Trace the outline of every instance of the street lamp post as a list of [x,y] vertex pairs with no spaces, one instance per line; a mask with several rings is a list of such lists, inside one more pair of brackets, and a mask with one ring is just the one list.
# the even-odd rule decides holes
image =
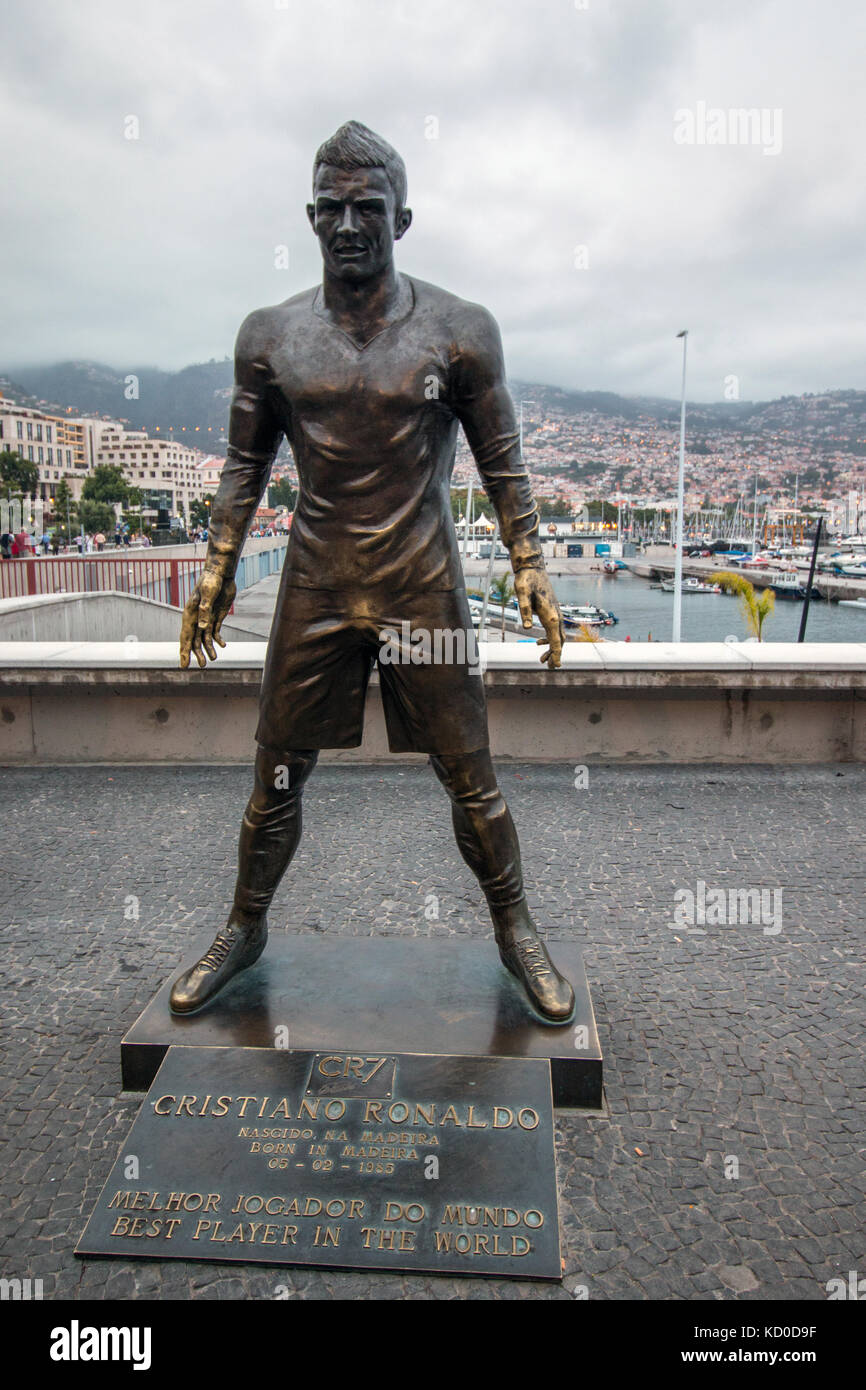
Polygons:
[[469,479],[467,490],[465,518],[464,519],[464,528],[462,548],[462,558],[465,564],[468,554],[468,546],[471,522],[471,515],[473,492],[473,483],[474,479],[471,471]]
[[491,547],[484,589],[482,609],[479,627],[479,638],[484,641],[485,626],[487,619],[490,592],[496,553],[499,537],[499,527],[497,521],[491,539]]
[[684,521],[684,466],[686,387],[686,366],[688,330],[683,330],[676,336],[683,339],[683,357],[680,432],[677,495],[677,519],[675,537],[675,568],[672,642],[679,643],[681,639]]

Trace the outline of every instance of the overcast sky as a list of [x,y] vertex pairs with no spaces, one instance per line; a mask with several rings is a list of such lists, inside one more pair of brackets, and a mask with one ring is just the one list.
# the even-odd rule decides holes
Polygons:
[[[326,0],[4,0],[2,263],[4,284],[0,367],[86,357],[121,368],[174,367],[231,353],[237,327],[249,309],[284,299],[320,278],[319,250],[304,214],[315,147],[346,119],[360,119],[391,141],[405,158],[414,224],[396,250],[399,268],[489,306],[502,328],[510,376],[570,387],[677,396],[680,384],[679,328],[689,327],[689,397],[722,400],[730,377],[744,400],[866,384],[864,105],[866,30],[857,0]],[[762,109],[766,126],[758,141],[717,143],[700,143],[704,110]],[[275,247],[288,247],[288,268],[275,268]]]

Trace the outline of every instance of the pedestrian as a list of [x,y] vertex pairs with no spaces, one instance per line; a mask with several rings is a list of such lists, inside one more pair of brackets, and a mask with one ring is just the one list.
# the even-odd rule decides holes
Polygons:
[[9,532],[4,530],[0,536],[0,559],[5,560],[11,560],[13,557],[14,536]]

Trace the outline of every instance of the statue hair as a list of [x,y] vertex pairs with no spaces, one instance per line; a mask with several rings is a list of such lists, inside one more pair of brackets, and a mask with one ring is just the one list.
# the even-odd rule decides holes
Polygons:
[[347,171],[372,167],[383,167],[395,195],[398,212],[404,208],[407,194],[407,179],[404,161],[392,146],[362,123],[353,120],[344,124],[327,140],[321,145],[316,153],[313,170],[313,185],[320,165],[328,165]]

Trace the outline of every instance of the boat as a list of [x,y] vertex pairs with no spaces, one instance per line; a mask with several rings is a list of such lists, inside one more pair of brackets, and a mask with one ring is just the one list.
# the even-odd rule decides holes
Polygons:
[[611,576],[616,576],[620,571],[628,568],[622,560],[612,559],[606,559],[601,567],[604,574]]
[[618,621],[616,615],[609,611],[601,609],[594,605],[573,605],[567,604],[561,606],[564,627],[569,628],[584,626],[595,627],[615,625]]
[[817,568],[839,575],[850,577],[866,577],[866,561],[861,553],[851,550],[839,551],[820,557]]
[[[795,566],[780,568],[746,568],[740,572],[757,588],[771,588],[779,597],[797,600],[805,599],[807,586],[803,583],[801,575]],[[824,596],[813,585],[811,597],[819,599]]]
[[855,599],[839,600],[839,606],[847,606],[856,608],[866,610],[866,596],[862,596]]
[[[566,629],[576,629],[582,626],[597,628],[618,624],[618,619],[615,614],[592,605],[562,605],[563,625]],[[504,615],[506,626],[509,631],[523,634],[531,631],[534,635],[545,631],[537,616],[533,615],[533,629],[524,629],[516,600],[511,599],[504,609],[500,605],[488,600],[487,611],[487,627],[499,629]],[[483,600],[471,594],[468,601],[474,629],[479,630],[483,604]]]
[[[711,584],[692,576],[682,580],[681,589],[681,594],[721,594],[722,590],[718,584]],[[665,579],[660,586],[663,592],[675,593],[675,579]]]
[[[529,631],[524,629],[516,602],[508,604],[504,607],[488,599],[487,610],[487,625],[491,628],[495,625],[500,628],[504,616],[506,627],[511,631]],[[484,607],[483,600],[473,595],[469,595],[468,600],[473,625],[477,630],[480,626],[481,617]],[[544,631],[543,627],[537,617],[533,614],[533,622],[532,631]]]

